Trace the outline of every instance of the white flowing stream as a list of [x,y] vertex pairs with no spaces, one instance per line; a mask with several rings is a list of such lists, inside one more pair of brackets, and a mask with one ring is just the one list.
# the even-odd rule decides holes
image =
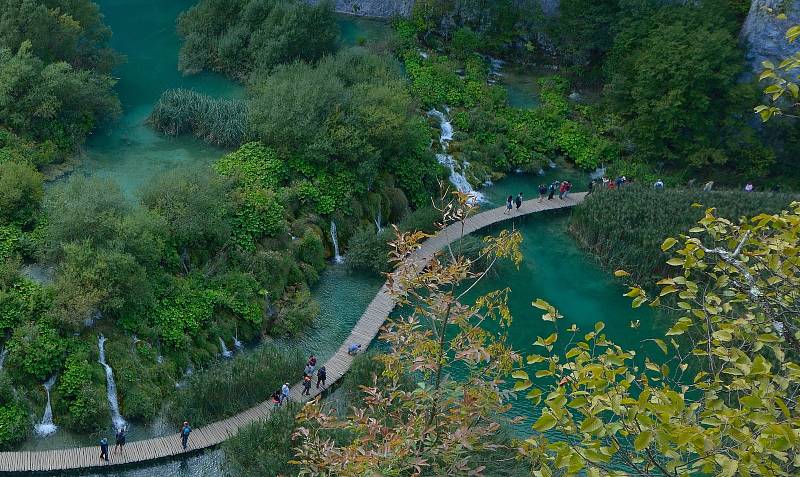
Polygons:
[[101,334],[98,341],[99,351],[99,363],[104,367],[106,376],[107,386],[107,399],[109,403],[113,425],[115,430],[119,430],[127,426],[127,423],[122,416],[119,409],[119,404],[117,396],[117,392],[112,368],[106,362],[104,345],[106,340]]
[[338,264],[343,262],[344,258],[340,254],[337,231],[335,222],[332,219],[331,223],[330,232],[332,242],[334,249],[334,262]]
[[57,427],[53,422],[53,416],[52,412],[50,391],[56,380],[56,376],[54,375],[46,381],[43,385],[45,389],[47,397],[47,403],[40,423],[35,426],[35,433],[42,438],[53,434],[57,431]]
[[[456,170],[457,165],[453,156],[447,153],[449,147],[449,143],[453,137],[453,128],[451,123],[445,114],[435,109],[433,109],[427,113],[431,117],[437,119],[440,125],[440,144],[444,152],[435,155],[439,163],[446,166],[450,171],[449,181],[455,186],[457,190],[465,194],[472,196],[474,201],[480,202],[484,200],[483,195],[474,189],[464,175]],[[462,167],[466,168],[469,165],[465,162]]]

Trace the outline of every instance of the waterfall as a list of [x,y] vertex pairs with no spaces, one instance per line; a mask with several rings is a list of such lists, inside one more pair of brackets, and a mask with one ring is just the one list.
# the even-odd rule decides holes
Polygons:
[[233,344],[234,342],[234,347],[236,350],[240,350],[243,348],[243,344],[242,343],[238,338],[236,335],[234,338]]
[[[483,201],[483,195],[474,189],[464,175],[457,171],[457,164],[452,155],[447,154],[449,143],[453,137],[453,129],[452,125],[445,114],[435,109],[426,113],[431,117],[436,118],[439,122],[441,131],[440,138],[440,144],[444,152],[436,155],[437,161],[448,168],[450,171],[449,181],[455,186],[458,191],[473,197],[472,202],[478,202]],[[464,164],[465,169],[468,164]]]
[[54,375],[46,381],[43,385],[45,389],[47,397],[47,402],[40,424],[35,425],[35,433],[42,438],[53,434],[57,431],[57,427],[53,422],[51,403],[50,391],[56,380],[56,376]]
[[340,255],[340,251],[338,241],[337,231],[335,222],[331,219],[331,225],[330,230],[331,238],[334,249],[334,262],[338,264],[344,261],[343,257]]
[[229,358],[232,356],[232,352],[228,349],[224,341],[221,337],[219,337],[219,341],[221,350],[221,354],[223,358]]
[[382,224],[382,214],[380,208],[379,208],[376,216],[374,220],[377,230],[377,234],[381,233],[383,229]]
[[503,76],[502,69],[505,62],[502,60],[494,58],[488,56],[484,58],[489,61],[489,65],[488,84],[496,84]]
[[126,426],[126,422],[120,413],[116,387],[112,368],[106,363],[104,345],[107,339],[102,335],[100,335],[98,343],[99,351],[99,363],[104,367],[106,376],[107,386],[107,399],[109,403],[112,418],[112,422],[115,430],[119,430]]
[[6,348],[4,348],[0,354],[0,370],[4,369],[3,368],[4,362],[8,353],[8,349]]

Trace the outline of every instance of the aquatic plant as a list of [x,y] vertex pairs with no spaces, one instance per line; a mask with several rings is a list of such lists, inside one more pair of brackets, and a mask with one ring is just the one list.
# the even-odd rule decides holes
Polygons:
[[235,147],[246,141],[249,136],[247,123],[248,107],[246,101],[235,99],[218,99],[195,91],[183,89],[172,89],[164,92],[146,121],[157,131],[168,136],[178,136],[184,134],[191,134],[211,144],[227,147]]
[[[645,280],[668,273],[667,256],[658,248],[666,237],[686,232],[702,217],[706,207],[715,207],[720,214],[735,220],[742,216],[753,216],[761,212],[774,213],[788,206],[792,199],[798,197],[787,194],[763,193],[747,193],[736,191],[703,192],[699,189],[672,189],[656,190],[648,185],[633,184],[614,191],[600,190],[592,194],[581,204],[576,207],[571,217],[570,229],[583,247],[593,253],[610,269],[622,268],[631,273],[636,280]],[[703,204],[693,208],[692,204]]]
[[265,344],[250,352],[244,353],[234,359],[217,362],[206,368],[195,372],[188,378],[185,386],[178,390],[170,403],[168,414],[170,421],[176,424],[187,420],[194,426],[198,426],[231,416],[269,398],[270,394],[286,382],[292,383],[301,377],[304,364],[303,356],[299,352],[280,348],[271,344]]

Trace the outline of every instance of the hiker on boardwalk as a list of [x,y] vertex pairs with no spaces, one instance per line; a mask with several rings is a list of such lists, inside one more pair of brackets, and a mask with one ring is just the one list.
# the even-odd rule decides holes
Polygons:
[[116,453],[123,450],[123,448],[126,442],[126,426],[121,427],[116,433],[115,438],[115,447],[113,453]]
[[311,367],[316,367],[317,361],[317,359],[315,355],[313,354],[311,354],[307,363],[307,364],[313,366]]
[[281,395],[280,390],[277,390],[272,393],[271,397],[273,404],[277,407],[281,405]]
[[548,190],[547,186],[543,184],[540,184],[538,188],[539,198],[538,197],[538,202],[542,202],[547,194]]
[[187,449],[189,436],[192,430],[187,421],[184,421],[183,425],[179,433],[181,438],[182,447],[185,451]]
[[107,462],[109,461],[108,452],[108,442],[106,438],[102,438],[99,443],[100,449],[100,451],[99,460]]
[[325,366],[321,366],[319,370],[317,372],[317,379],[316,388],[319,388],[321,383],[324,390],[326,383],[326,370]]
[[565,186],[564,199],[567,199],[571,190],[572,186],[571,182],[567,181],[565,181]]
[[559,197],[562,201],[564,199],[567,188],[566,187],[567,182],[566,181],[562,181],[559,187]]
[[358,344],[354,343],[349,346],[348,350],[348,354],[352,356],[357,354],[361,349],[361,344]]
[[520,191],[517,196],[515,200],[516,211],[519,212],[520,209],[523,203],[523,195]]
[[549,192],[548,196],[548,200],[552,200],[554,196],[555,192],[558,187],[558,181],[553,181],[548,188],[548,192]]
[[304,369],[304,376],[313,376],[314,372],[314,366],[312,366],[309,362]]
[[588,190],[587,195],[593,194],[591,193],[593,192],[595,185],[596,181],[595,180],[591,180],[588,184],[587,188]]
[[303,392],[300,394],[310,396],[311,382],[311,376],[309,375],[304,375],[303,380]]
[[503,213],[506,215],[510,214],[511,211],[513,207],[513,196],[509,195],[506,200],[506,211]]
[[284,383],[281,389],[281,404],[289,399],[289,393],[290,389],[288,383]]

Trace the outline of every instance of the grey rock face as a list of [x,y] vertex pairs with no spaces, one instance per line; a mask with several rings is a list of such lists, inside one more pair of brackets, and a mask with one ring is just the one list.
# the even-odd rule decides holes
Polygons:
[[[361,16],[385,18],[396,16],[409,16],[415,0],[335,0],[335,10],[340,13],[351,14]],[[310,3],[315,4],[320,2],[320,0],[306,0]]]
[[[747,58],[755,72],[762,69],[761,62],[765,60],[779,60],[791,55],[800,51],[800,41],[789,44],[785,37],[786,30],[793,25],[800,24],[800,1],[794,0],[788,3],[784,0],[752,0],[750,11],[742,29],[740,37],[747,47]],[[778,19],[777,14],[786,8],[787,20]]]

